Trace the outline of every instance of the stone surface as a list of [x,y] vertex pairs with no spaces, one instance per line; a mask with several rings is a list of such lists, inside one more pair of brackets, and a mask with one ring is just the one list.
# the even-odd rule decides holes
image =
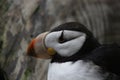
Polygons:
[[[34,59],[36,58],[27,57],[26,54],[27,45],[31,40],[33,38],[39,34],[50,29],[51,28],[55,27],[62,23],[73,21],[76,21],[81,23],[85,25],[88,29],[92,31],[96,38],[102,43],[111,43],[115,42],[120,44],[120,35],[119,37],[120,31],[120,4],[119,6],[120,1],[118,0],[63,0],[14,0],[4,0],[6,1],[10,4],[7,12],[4,14],[0,12],[0,15],[4,15],[6,17],[2,18],[0,18],[1,23],[3,18],[7,19],[6,23],[4,22],[4,27],[0,25],[0,65],[5,71],[7,73],[10,80],[46,80],[47,70],[48,64],[50,60]],[[4,8],[1,9],[4,11]]]

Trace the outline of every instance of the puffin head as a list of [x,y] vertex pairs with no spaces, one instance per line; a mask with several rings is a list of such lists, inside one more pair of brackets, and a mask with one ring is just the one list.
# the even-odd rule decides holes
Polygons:
[[[97,46],[99,44],[94,40],[93,40],[94,38],[91,32],[83,25],[77,22],[67,22],[69,23],[65,23],[60,25],[59,26],[52,29],[48,32],[43,33],[39,35],[34,39],[30,42],[29,47],[28,45],[27,55],[32,56],[38,58],[46,59],[51,58],[55,55],[59,55],[63,57],[69,57],[74,55],[82,49],[86,49],[86,50],[88,49],[82,47],[86,47],[86,44],[90,43],[88,44],[91,44],[87,47],[89,47],[88,51],[89,50]],[[93,42],[97,43],[97,45],[92,44]]]

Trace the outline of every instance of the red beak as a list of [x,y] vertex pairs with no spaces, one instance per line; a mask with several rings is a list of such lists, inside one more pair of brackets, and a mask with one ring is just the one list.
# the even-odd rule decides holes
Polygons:
[[33,39],[28,46],[27,51],[27,55],[30,56],[36,57],[37,55],[36,56],[34,47],[35,41],[35,39]]

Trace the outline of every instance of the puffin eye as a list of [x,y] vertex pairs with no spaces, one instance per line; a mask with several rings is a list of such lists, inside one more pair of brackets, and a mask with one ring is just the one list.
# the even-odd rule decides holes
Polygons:
[[59,43],[63,43],[67,40],[64,39],[64,30],[63,30],[60,37],[59,37],[58,41]]
[[66,42],[74,39],[78,37],[70,36],[69,37],[70,33],[68,34],[64,33],[64,29],[61,33],[61,34],[58,40],[59,43],[65,43]]

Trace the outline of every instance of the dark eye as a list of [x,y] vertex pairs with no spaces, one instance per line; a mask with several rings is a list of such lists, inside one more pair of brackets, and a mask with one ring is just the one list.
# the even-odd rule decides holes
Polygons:
[[58,40],[59,43],[64,43],[68,41],[70,41],[77,38],[78,36],[75,37],[73,34],[73,36],[71,35],[70,37],[70,34],[64,34],[64,30],[63,30]]

